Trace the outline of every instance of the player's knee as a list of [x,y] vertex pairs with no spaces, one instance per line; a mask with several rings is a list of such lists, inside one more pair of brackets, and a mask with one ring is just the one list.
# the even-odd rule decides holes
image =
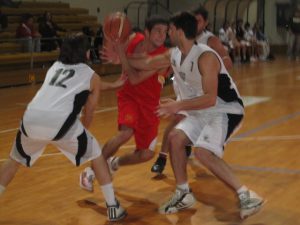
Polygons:
[[118,135],[120,139],[124,142],[128,141],[132,136],[133,134],[133,130],[131,129],[127,129],[125,130],[121,130]]
[[150,150],[142,150],[140,156],[140,160],[141,162],[145,162],[151,160],[154,156],[154,152]]
[[184,146],[184,141],[182,137],[182,136],[178,130],[174,129],[173,130],[169,132],[168,139],[169,142],[172,150],[175,148],[173,147],[180,147]]

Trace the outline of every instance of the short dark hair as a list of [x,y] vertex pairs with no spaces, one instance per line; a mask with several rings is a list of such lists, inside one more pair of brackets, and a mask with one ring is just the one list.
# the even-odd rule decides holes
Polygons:
[[164,18],[163,16],[157,15],[151,15],[150,17],[145,20],[145,29],[146,29],[150,32],[154,26],[158,24],[162,24],[168,26],[169,22],[168,19]]
[[171,17],[170,22],[171,23],[178,29],[182,29],[187,39],[195,39],[197,35],[197,21],[194,15],[193,16],[190,12],[184,11],[185,12],[180,12]]
[[197,15],[201,15],[206,22],[208,19],[208,12],[203,5],[200,4],[196,9],[192,10],[192,12],[195,16]]
[[90,48],[90,44],[88,40],[88,37],[82,33],[77,33],[75,34],[71,34],[63,40],[63,42],[60,50],[60,54],[58,58],[58,61],[62,62],[64,64],[69,64],[69,65],[81,63],[86,63],[87,60],[86,53]]

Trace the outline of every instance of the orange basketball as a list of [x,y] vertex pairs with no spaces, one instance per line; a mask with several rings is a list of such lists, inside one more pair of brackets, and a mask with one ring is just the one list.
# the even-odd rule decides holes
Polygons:
[[104,34],[107,39],[113,41],[120,40],[121,42],[125,42],[128,38],[131,32],[131,24],[128,18],[125,13],[120,12],[116,12],[109,15],[105,18],[103,32],[104,30]]

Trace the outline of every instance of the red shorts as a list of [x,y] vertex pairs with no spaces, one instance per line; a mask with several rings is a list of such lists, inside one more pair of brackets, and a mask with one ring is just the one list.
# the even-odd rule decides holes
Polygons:
[[159,119],[155,113],[156,109],[156,106],[152,106],[145,104],[139,104],[131,98],[125,97],[120,97],[119,95],[118,102],[118,126],[124,125],[133,129],[134,130],[134,134],[136,145],[137,150],[147,149],[154,150],[156,143],[159,123]]

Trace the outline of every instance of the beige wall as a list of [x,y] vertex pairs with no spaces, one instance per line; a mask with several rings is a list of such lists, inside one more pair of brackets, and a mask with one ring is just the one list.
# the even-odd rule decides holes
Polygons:
[[[132,1],[132,0],[76,0],[61,0],[59,1],[70,3],[71,7],[78,7],[87,8],[91,15],[96,15],[99,21],[101,22],[107,13],[115,11],[122,11],[128,3]],[[265,13],[265,31],[270,40],[271,44],[285,44],[286,34],[285,30],[281,30],[277,29],[276,24],[276,2],[289,2],[289,0],[266,0]],[[176,12],[182,10],[187,10],[197,6],[201,2],[204,0],[170,0],[170,11]],[[253,2],[250,7],[250,14],[249,19],[252,26],[256,19],[256,2]],[[137,13],[133,13],[135,10],[131,10],[129,13],[133,25],[137,25]],[[143,7],[141,17],[141,21],[143,21],[147,11],[147,7]],[[97,8],[100,8],[100,13],[97,13]],[[44,1],[48,2],[51,0],[37,0],[40,1]],[[160,12],[165,13],[164,10]],[[23,1],[29,1],[25,0]],[[143,24],[143,22],[140,23]]]

